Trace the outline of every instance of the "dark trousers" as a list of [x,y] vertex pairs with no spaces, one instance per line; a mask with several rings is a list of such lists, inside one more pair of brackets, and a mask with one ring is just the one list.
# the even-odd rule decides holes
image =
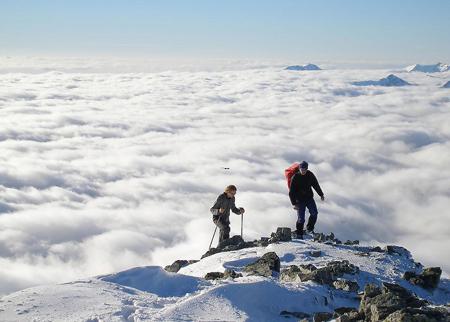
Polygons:
[[298,214],[297,225],[303,227],[303,226],[305,222],[305,216],[306,208],[308,208],[310,214],[307,225],[307,229],[312,231],[317,220],[317,218],[318,212],[316,204],[313,198],[310,198],[310,199],[302,201],[298,201],[297,204],[298,208],[297,213]]
[[215,225],[219,228],[219,243],[223,241],[224,240],[229,239],[230,227],[230,223],[228,222],[226,222],[220,219],[220,217],[217,219],[213,217],[213,221]]

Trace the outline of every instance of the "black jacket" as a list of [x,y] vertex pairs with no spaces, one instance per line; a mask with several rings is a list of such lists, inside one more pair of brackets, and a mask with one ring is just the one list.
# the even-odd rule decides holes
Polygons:
[[308,169],[305,175],[301,175],[301,173],[297,173],[293,176],[289,192],[289,195],[292,205],[296,205],[300,201],[305,201],[313,197],[313,193],[312,188],[318,193],[318,195],[322,197],[324,195],[318,182],[316,176],[310,171]]
[[[221,221],[227,223],[229,223],[230,210],[234,212],[236,214],[240,214],[240,209],[235,206],[235,197],[229,198],[228,198],[226,193],[221,193],[223,194],[219,195],[215,203],[211,208],[210,210],[213,215],[213,219],[217,219],[220,217]],[[221,215],[219,212],[220,207],[225,209],[223,213]]]

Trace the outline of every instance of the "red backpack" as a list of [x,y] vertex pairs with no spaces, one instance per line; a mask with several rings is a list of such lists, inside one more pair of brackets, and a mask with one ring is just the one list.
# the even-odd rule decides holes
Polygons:
[[291,181],[293,176],[297,173],[299,172],[299,163],[296,162],[294,163],[286,169],[285,169],[284,173],[287,181],[288,188],[290,188]]

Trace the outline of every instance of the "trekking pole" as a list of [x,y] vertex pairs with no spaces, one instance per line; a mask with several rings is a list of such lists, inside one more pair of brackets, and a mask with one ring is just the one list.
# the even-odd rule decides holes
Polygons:
[[214,231],[209,247],[209,251],[211,248],[211,246],[216,233],[217,227],[219,226],[216,226]]
[[243,212],[241,215],[241,237],[243,240]]

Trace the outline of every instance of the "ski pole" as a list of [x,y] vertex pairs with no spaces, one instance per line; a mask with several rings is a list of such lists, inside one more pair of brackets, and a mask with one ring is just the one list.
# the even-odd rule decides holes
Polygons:
[[211,248],[211,246],[216,233],[217,227],[216,225],[214,232],[209,246],[209,251]]

